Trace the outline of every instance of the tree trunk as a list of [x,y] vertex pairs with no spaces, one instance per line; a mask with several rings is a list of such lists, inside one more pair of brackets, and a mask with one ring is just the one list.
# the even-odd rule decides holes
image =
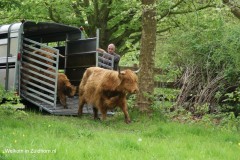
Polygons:
[[235,16],[239,19],[240,19],[240,6],[239,5],[240,3],[237,3],[238,0],[234,1],[234,0],[229,1],[231,0],[222,0],[224,4],[226,4],[231,10],[231,11],[234,15]]
[[154,87],[153,71],[154,65],[154,59],[156,47],[156,0],[142,0],[142,34],[141,38],[140,57],[140,66],[141,70],[139,74],[139,92],[137,95],[137,106],[141,112],[146,112],[150,111],[150,108],[149,108],[152,103],[152,99],[151,97],[153,93]]

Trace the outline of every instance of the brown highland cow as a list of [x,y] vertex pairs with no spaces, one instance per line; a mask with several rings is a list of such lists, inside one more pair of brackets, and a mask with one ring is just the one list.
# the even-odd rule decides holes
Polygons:
[[[70,82],[66,75],[63,73],[58,73],[57,90],[57,95],[59,99],[61,104],[62,104],[64,108],[67,108],[67,104],[66,100],[67,98],[66,99],[67,95],[69,98],[73,97],[76,93],[76,86],[73,86]],[[46,73],[45,76],[49,76],[51,78],[55,78],[54,74],[50,74]],[[48,71],[55,73],[55,71],[53,69],[49,68],[48,67]],[[52,81],[48,80],[45,81],[51,84],[55,84]]]
[[131,121],[128,113],[126,97],[126,93],[136,93],[138,90],[138,80],[137,76],[133,71],[129,70],[125,70],[120,72],[101,68],[97,67],[91,67],[86,70],[84,74],[81,82],[79,86],[79,104],[78,115],[81,116],[83,111],[83,107],[85,103],[93,105],[94,119],[98,119],[98,110],[100,110],[103,120],[106,119],[107,110],[112,109],[118,106],[121,108],[125,116],[125,122],[130,123]]
[[63,73],[58,73],[58,79],[57,90],[57,94],[60,100],[60,103],[64,106],[62,107],[67,108],[66,97],[66,96],[70,97],[70,98],[74,96],[76,92],[76,86],[71,85],[70,81],[69,80],[65,74]]

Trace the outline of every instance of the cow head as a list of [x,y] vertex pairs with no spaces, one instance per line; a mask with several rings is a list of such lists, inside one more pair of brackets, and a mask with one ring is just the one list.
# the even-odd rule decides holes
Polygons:
[[66,85],[65,88],[65,93],[69,98],[70,96],[70,98],[74,96],[76,92],[76,86],[70,85]]
[[120,71],[119,72],[119,78],[121,81],[121,83],[119,87],[124,91],[128,93],[135,93],[139,91],[138,84],[138,78],[135,72],[131,70],[127,69],[128,70]]

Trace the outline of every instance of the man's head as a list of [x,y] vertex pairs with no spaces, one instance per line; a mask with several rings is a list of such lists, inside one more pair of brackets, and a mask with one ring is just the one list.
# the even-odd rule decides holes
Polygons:
[[107,50],[109,54],[113,54],[115,51],[115,45],[113,44],[109,44]]

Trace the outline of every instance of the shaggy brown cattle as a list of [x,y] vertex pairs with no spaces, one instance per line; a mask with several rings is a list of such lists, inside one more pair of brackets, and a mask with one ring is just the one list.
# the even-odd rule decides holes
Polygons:
[[[36,72],[41,74],[44,73],[45,68],[46,69],[50,68],[49,67],[49,66],[53,66],[53,62],[52,62],[54,59],[54,53],[56,56],[56,53],[52,50],[48,48],[41,48],[41,51],[34,50],[28,49],[26,49],[34,55],[31,55],[27,53],[25,53],[27,58],[29,59],[25,60],[29,63],[24,65],[24,67],[26,67]],[[38,67],[39,68],[43,71],[40,71],[40,70],[35,68],[28,65],[28,64]],[[60,53],[59,56],[65,58]],[[42,64],[35,62],[37,61],[42,63]],[[44,53],[47,52],[48,54]]]
[[[44,57],[48,59],[50,59],[48,60],[46,60],[36,57],[35,59],[39,61],[49,65],[53,65],[53,63],[49,61],[49,60],[52,60],[54,59],[53,56],[52,56],[40,51],[34,51],[33,53],[42,56],[40,57]],[[55,54],[57,53],[54,53],[54,51],[47,48],[41,48],[42,51],[45,51],[49,53]]]
[[[24,60],[22,64],[22,69],[23,67],[22,73],[24,73],[20,76],[22,76],[22,80],[26,80],[25,81],[21,81],[22,85],[21,87],[25,92],[27,89],[25,86],[28,84],[24,82],[31,82],[38,83],[38,81],[32,79],[31,77],[35,78],[39,80],[45,81],[45,79],[40,75],[44,75],[46,70],[50,67],[48,66],[53,66],[53,63],[50,61],[54,59],[54,57],[50,55],[53,54],[55,54],[54,51],[47,48],[42,48],[41,51],[42,49],[41,53],[40,51],[33,50],[29,48],[24,48],[26,49],[26,53],[24,53],[24,57],[23,58]],[[49,53],[49,55],[42,52],[45,51]],[[42,64],[40,64],[35,61],[38,61],[42,63],[44,63]],[[43,64],[47,64],[45,65],[44,66]]]
[[69,80],[65,74],[63,73],[58,73],[58,79],[57,90],[57,94],[60,100],[60,103],[64,106],[62,107],[67,108],[66,97],[66,96],[70,97],[70,98],[74,96],[76,92],[76,86],[71,85],[70,81]]
[[[62,104],[64,108],[67,108],[67,104],[66,99],[67,96],[70,98],[74,96],[76,92],[76,86],[71,85],[70,81],[69,80],[65,74],[63,73],[58,73],[57,91],[57,95],[59,99],[61,104]],[[45,75],[48,76],[52,78],[55,78],[55,76],[48,74]],[[50,68],[49,67],[48,71],[54,72],[54,70]],[[49,83],[53,84],[53,83],[49,81]]]
[[[41,58],[40,58],[36,56],[31,55],[27,53],[26,52],[27,57],[26,62],[22,64],[22,65],[25,70],[23,70],[23,74],[24,73],[30,76],[27,76],[29,77],[22,75],[24,79],[32,81],[28,78],[30,77],[34,77],[38,79],[43,80],[42,76],[36,75],[39,74],[41,75],[45,74],[45,69],[46,71],[49,67],[50,66],[45,66],[36,62],[35,61],[43,62],[41,63],[48,65],[53,66],[53,63],[50,61],[54,59],[53,56],[49,55],[39,51],[34,51],[30,49],[28,49],[32,54],[37,55],[43,57]],[[50,53],[55,54],[54,51],[47,48],[43,48],[40,50]],[[34,73],[29,72],[29,71],[33,71]],[[42,58],[47,58],[47,60],[46,60]],[[36,73],[38,73],[37,74],[33,74]],[[34,61],[32,60],[36,60]]]
[[121,108],[125,116],[125,122],[130,123],[131,121],[128,112],[126,98],[126,93],[136,93],[138,90],[138,83],[137,85],[138,80],[137,76],[133,71],[129,70],[121,71],[121,72],[109,70],[97,67],[91,67],[86,70],[84,74],[81,82],[79,86],[79,104],[78,115],[81,116],[82,114],[83,106],[85,103],[93,105],[94,119],[98,119],[98,109],[101,112],[103,120],[106,119],[107,110],[112,109],[118,106]]
[[[48,60],[43,60],[45,59],[43,59],[36,57],[35,59],[44,63],[52,66],[53,64],[53,63],[49,61],[50,60],[54,60],[54,57],[51,55],[52,54],[55,54],[56,56],[56,52],[54,52],[54,50],[47,48],[41,48],[42,51],[34,51],[33,53],[36,54],[41,55],[39,56],[44,57],[48,59]],[[65,56],[64,56],[59,53],[59,57],[65,58]],[[43,51],[48,52],[48,53],[48,54],[44,53]],[[52,53],[50,54],[49,53]]]

